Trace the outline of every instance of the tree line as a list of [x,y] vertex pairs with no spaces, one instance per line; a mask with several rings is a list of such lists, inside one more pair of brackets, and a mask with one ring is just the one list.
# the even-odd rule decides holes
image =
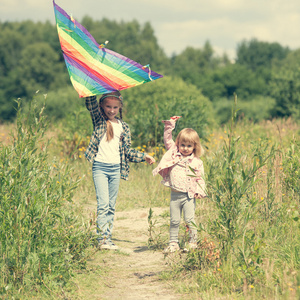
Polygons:
[[[207,98],[212,105],[221,122],[225,123],[229,109],[228,101],[236,93],[242,104],[247,107],[248,117],[254,120],[261,118],[288,117],[300,118],[300,49],[292,50],[279,44],[260,41],[256,39],[244,40],[237,45],[235,62],[231,62],[227,55],[217,56],[208,40],[201,48],[188,47],[180,53],[168,57],[158,42],[153,29],[149,22],[142,25],[136,21],[126,22],[119,22],[106,19],[94,20],[86,15],[80,23],[91,33],[99,44],[109,39],[108,48],[124,55],[142,64],[150,64],[152,69],[170,78],[174,82],[184,82],[187,86],[182,88],[176,95],[170,88],[170,95],[182,97],[188,86],[193,85],[198,93]],[[57,98],[67,97],[66,90],[71,91],[69,78],[60,47],[56,27],[48,21],[44,22],[22,21],[24,22],[0,22],[0,121],[14,120],[15,116],[14,99],[20,98],[30,100],[38,89],[45,94],[55,94]]]

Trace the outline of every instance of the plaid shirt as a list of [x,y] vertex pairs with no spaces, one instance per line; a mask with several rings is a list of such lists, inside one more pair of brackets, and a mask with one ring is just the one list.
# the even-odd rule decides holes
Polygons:
[[[93,163],[98,151],[98,146],[101,140],[107,129],[107,125],[105,117],[101,112],[96,96],[86,97],[86,106],[90,113],[93,124],[93,132],[91,137],[90,142],[85,153],[87,160]],[[130,130],[128,124],[123,121],[119,119],[122,124],[123,131],[121,135],[119,144],[120,156],[121,160],[120,167],[121,179],[128,180],[129,172],[129,162],[140,162],[145,161],[146,154],[131,148],[131,137]]]

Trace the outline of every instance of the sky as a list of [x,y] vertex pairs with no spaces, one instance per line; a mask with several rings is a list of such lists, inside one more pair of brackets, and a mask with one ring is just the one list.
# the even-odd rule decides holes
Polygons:
[[[249,41],[253,38],[266,42],[276,42],[293,50],[300,48],[300,0],[294,0],[105,0],[56,0],[56,3],[80,22],[84,16],[89,16],[96,20],[106,19],[125,22],[136,20],[142,25],[149,21],[154,31],[159,45],[168,56],[181,53],[187,47],[202,48],[207,40],[209,41],[217,55],[227,54],[231,59],[235,58],[237,46],[244,40]],[[54,24],[55,20],[52,0],[0,0],[0,22],[29,20],[43,22],[47,20]],[[103,41],[96,41],[100,43],[110,38],[103,37]]]

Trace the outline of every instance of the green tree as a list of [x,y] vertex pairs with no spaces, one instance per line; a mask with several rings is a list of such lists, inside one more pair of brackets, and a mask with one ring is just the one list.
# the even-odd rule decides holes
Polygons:
[[215,57],[213,49],[211,44],[207,41],[202,49],[196,49],[191,47],[187,47],[180,55],[174,56],[171,60],[172,65],[171,72],[173,76],[180,77],[185,81],[194,85],[201,89],[202,93],[206,96],[211,100],[222,96],[225,92],[223,84],[217,81],[213,77],[214,72],[225,67],[230,64],[228,57],[224,53],[223,57]]
[[272,68],[272,78],[270,84],[271,94],[276,101],[276,105],[273,112],[274,116],[284,117],[291,116],[295,117],[296,119],[300,119],[300,49],[292,52],[282,61]]
[[252,39],[249,41],[242,41],[237,47],[237,61],[236,59],[237,64],[245,65],[252,70],[256,71],[262,68],[266,68],[271,69],[272,64],[274,60],[283,60],[287,56],[290,51],[288,47],[283,47],[278,43],[275,42],[273,43],[259,41],[256,39]]
[[[45,92],[47,92],[54,87],[61,86],[62,82],[61,83],[62,76],[60,76],[62,70],[59,64],[59,54],[54,51],[49,45],[50,44],[44,42],[40,42],[28,46],[22,50],[21,54],[21,58],[19,62],[18,74],[21,79],[21,85],[26,92],[26,96],[31,96],[38,90],[44,89]],[[66,83],[66,80],[63,82]]]
[[[220,94],[214,96],[217,98],[231,98],[235,92],[239,97],[239,98],[244,100],[253,97],[253,95],[261,95],[265,93],[265,82],[263,78],[258,76],[252,71],[245,66],[237,64],[231,64],[210,73],[207,82],[209,79],[212,83],[212,87],[218,84],[218,89],[214,91],[215,94],[218,90]],[[205,92],[206,88],[204,85],[203,89]]]
[[182,116],[174,133],[174,136],[180,130],[186,127],[194,128],[198,133],[200,137],[205,138],[207,134],[207,126],[213,124],[214,120],[212,105],[210,101],[202,95],[201,91],[194,85],[188,84],[179,78],[171,77],[165,77],[156,81],[121,92],[124,97],[124,113],[126,121],[130,124],[134,143],[136,145],[144,144],[153,146],[163,142],[163,125],[160,120],[168,119],[174,115],[178,115]]

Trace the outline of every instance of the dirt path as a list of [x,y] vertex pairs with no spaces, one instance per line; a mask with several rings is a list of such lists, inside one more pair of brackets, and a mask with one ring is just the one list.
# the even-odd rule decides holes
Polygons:
[[[134,211],[124,212],[117,212],[116,216],[113,240],[120,248],[120,252],[114,252],[105,250],[107,253],[98,253],[101,258],[101,264],[107,272],[101,279],[104,287],[101,296],[97,295],[93,295],[93,299],[128,299],[132,300],[139,299],[156,299],[165,300],[182,299],[181,295],[176,295],[173,289],[164,282],[159,279],[159,274],[167,268],[166,261],[161,251],[152,251],[147,248],[147,235],[148,225],[147,218],[149,209],[139,209]],[[154,208],[154,214],[157,215],[166,210],[161,208]],[[99,259],[96,258],[96,264]]]

